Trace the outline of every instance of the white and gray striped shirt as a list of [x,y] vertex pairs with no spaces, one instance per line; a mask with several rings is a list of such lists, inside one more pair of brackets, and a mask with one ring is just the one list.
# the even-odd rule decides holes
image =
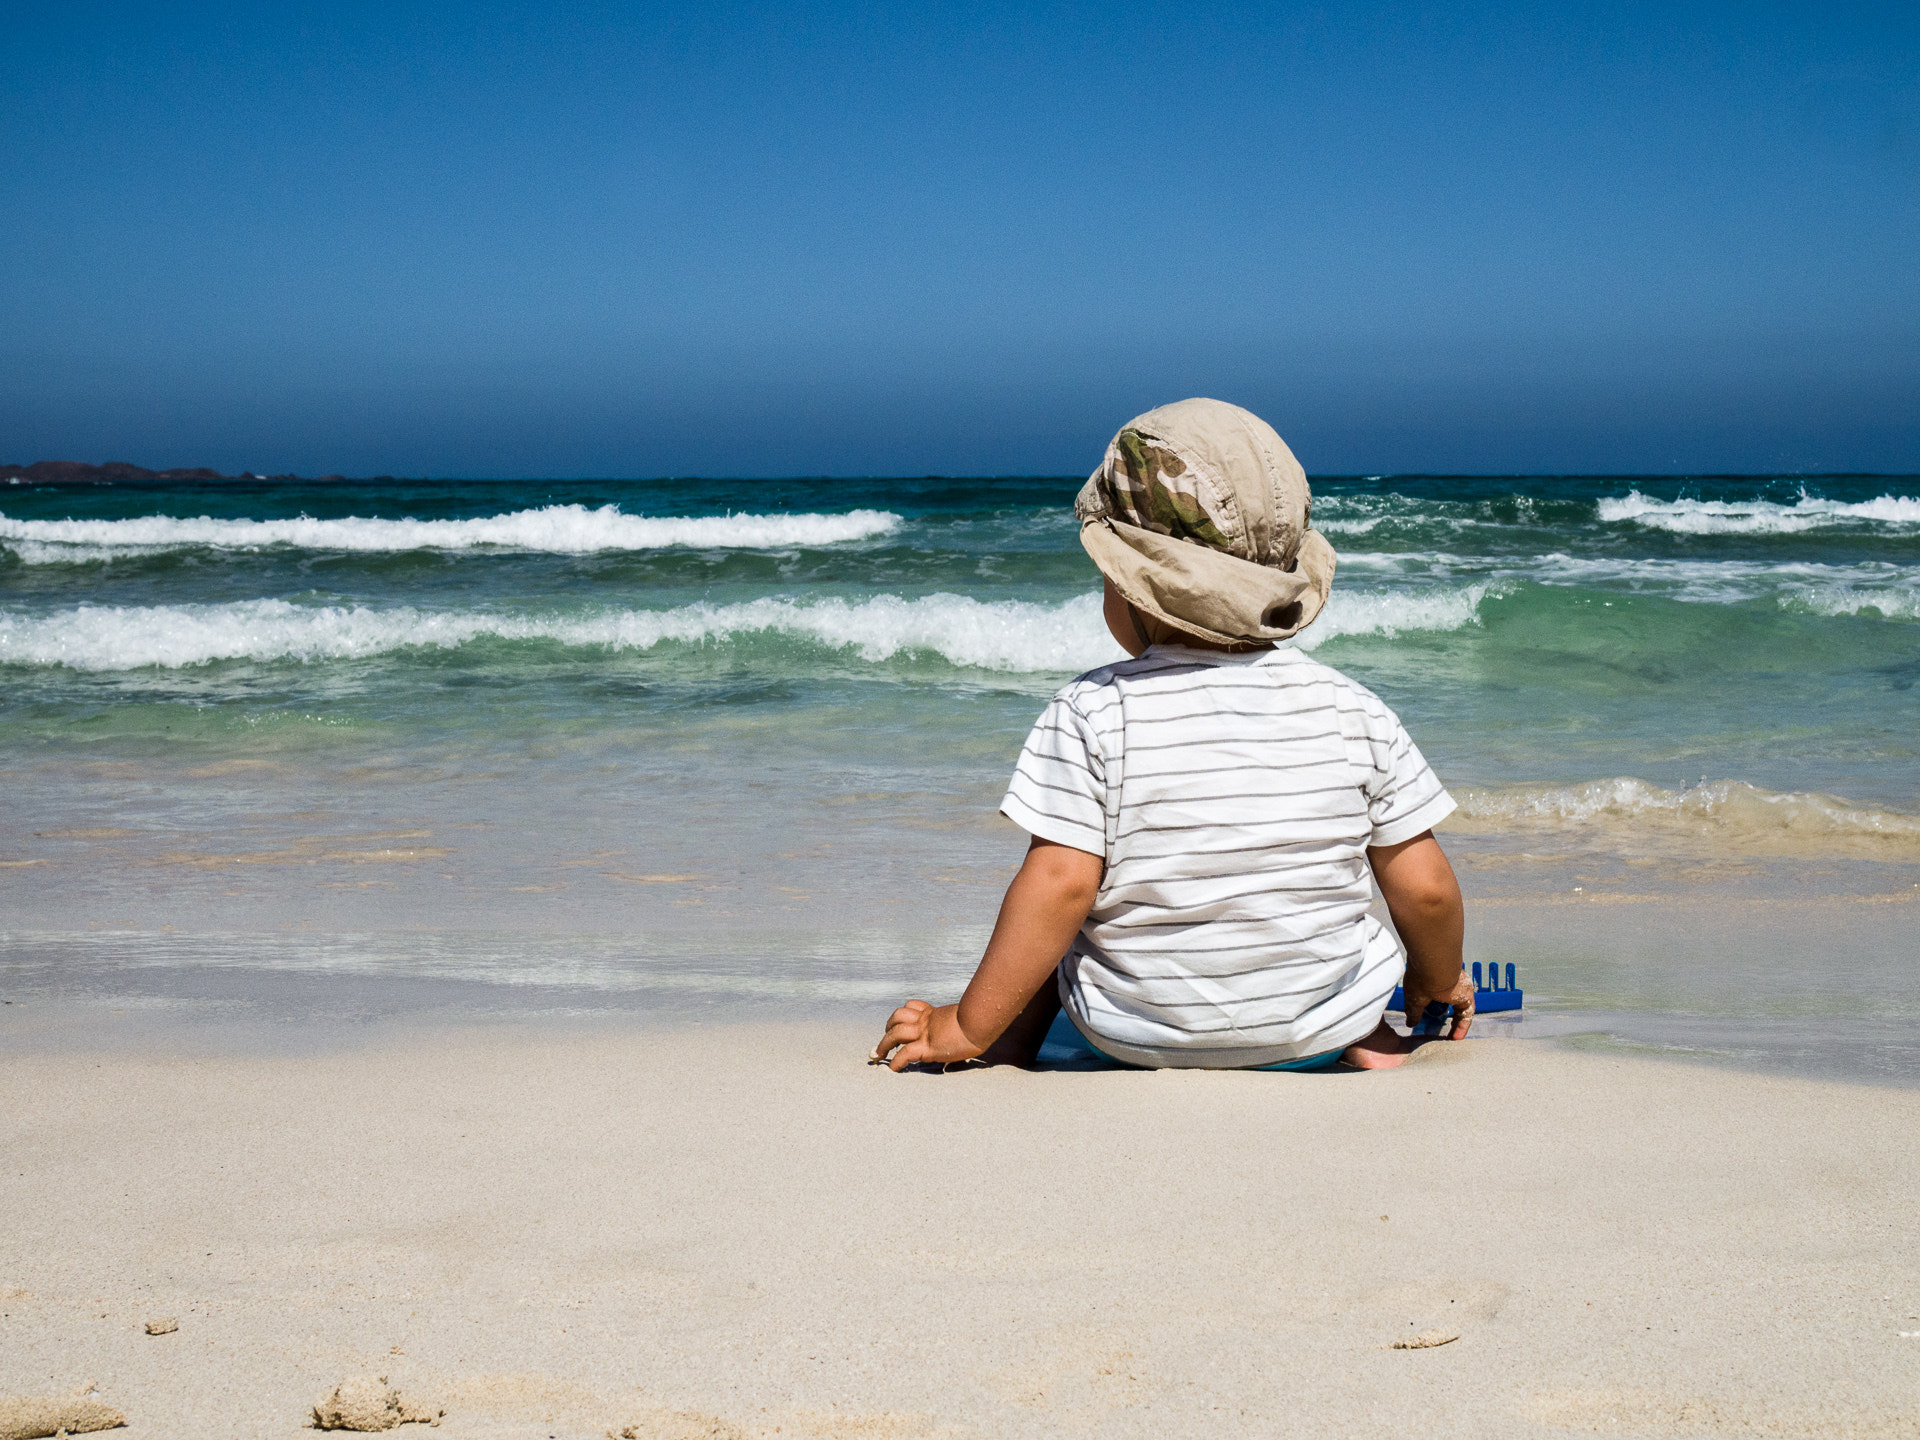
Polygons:
[[1272,1064],[1344,1047],[1374,1030],[1405,965],[1396,937],[1368,913],[1373,890],[1366,849],[1410,840],[1449,815],[1455,806],[1392,711],[1368,690],[1294,648],[1237,655],[1157,645],[1137,659],[1084,674],[1061,691],[1037,721],[1020,758],[1001,812],[1035,836],[1102,856],[1107,864],[1093,909],[1058,974],[1063,1006],[1090,1043],[1117,1059],[1146,1066],[1236,1068]]

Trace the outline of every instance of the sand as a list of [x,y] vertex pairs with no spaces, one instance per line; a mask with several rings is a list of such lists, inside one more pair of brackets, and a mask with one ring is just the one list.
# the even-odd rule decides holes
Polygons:
[[89,1395],[84,1388],[69,1396],[0,1396],[0,1440],[39,1440],[44,1437],[97,1432],[116,1428],[124,1425],[124,1416],[118,1411]]
[[[827,1023],[650,1031],[601,1025],[406,1026],[295,1054],[172,1049],[0,1057],[0,1395],[62,1395],[92,1380],[130,1436],[298,1436],[343,1381],[369,1376],[445,1416],[434,1436],[849,1437],[1205,1436],[1346,1433],[1361,1425],[1429,1436],[1920,1436],[1920,1092],[1747,1074],[1493,1038],[1378,1075],[890,1073],[865,1065],[870,1030]],[[145,1333],[153,1316],[178,1318],[164,1338]]]

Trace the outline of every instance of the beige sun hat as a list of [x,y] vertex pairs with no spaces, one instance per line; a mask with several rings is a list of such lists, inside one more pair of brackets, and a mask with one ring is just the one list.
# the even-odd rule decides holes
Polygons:
[[1327,601],[1337,560],[1331,546],[1310,524],[1311,493],[1303,468],[1273,428],[1244,408],[1211,399],[1189,399],[1148,411],[1121,428],[1075,502],[1081,542],[1100,570],[1136,609],[1181,630],[1221,644],[1265,643],[1289,638],[1313,622]]

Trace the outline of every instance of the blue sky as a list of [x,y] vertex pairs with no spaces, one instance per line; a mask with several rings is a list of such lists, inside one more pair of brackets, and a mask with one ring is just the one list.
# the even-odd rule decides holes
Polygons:
[[1109,433],[1138,409],[1193,393],[1236,400],[1273,420],[1312,472],[1920,470],[1920,6],[1823,6],[446,5],[10,6],[0,40],[9,85],[0,116],[0,461],[71,458],[274,471],[474,475],[1073,473],[1090,469]]

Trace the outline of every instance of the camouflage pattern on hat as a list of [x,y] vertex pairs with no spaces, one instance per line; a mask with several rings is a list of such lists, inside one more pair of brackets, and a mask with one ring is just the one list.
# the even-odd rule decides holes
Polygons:
[[1109,503],[1114,518],[1169,537],[1197,542],[1219,550],[1231,550],[1232,543],[1223,525],[1208,502],[1214,497],[1203,492],[1200,473],[1172,449],[1158,445],[1135,429],[1126,428],[1115,437],[1105,471]]

